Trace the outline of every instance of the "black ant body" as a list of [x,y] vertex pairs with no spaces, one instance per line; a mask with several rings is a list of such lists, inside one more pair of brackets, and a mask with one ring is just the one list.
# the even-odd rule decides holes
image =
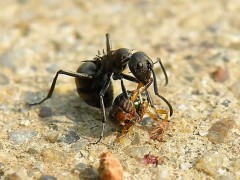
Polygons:
[[[121,48],[116,50],[112,50],[111,45],[110,39],[110,35],[106,33],[106,50],[108,51],[101,56],[99,51],[97,56],[91,60],[81,61],[84,63],[79,66],[76,72],[72,72],[63,70],[59,70],[56,74],[54,78],[49,91],[46,97],[40,101],[35,103],[29,104],[31,106],[41,104],[52,96],[57,81],[58,75],[62,74],[73,77],[74,76],[78,94],[82,97],[85,102],[94,107],[100,108],[101,112],[102,120],[102,131],[100,137],[96,143],[100,142],[103,137],[103,135],[105,128],[106,117],[105,108],[111,106],[113,99],[113,91],[112,80],[121,80],[121,86],[124,96],[128,99],[128,95],[124,85],[123,80],[124,79],[141,84],[142,80],[141,78],[144,74],[141,76],[134,70],[139,71],[135,68],[130,69],[134,76],[136,74],[136,78],[123,73],[127,66],[131,67],[135,66],[135,59],[141,62],[141,58],[132,55],[132,50],[124,48]],[[171,105],[167,101],[167,100],[158,94],[160,98],[161,98],[167,103],[171,112]],[[164,68],[163,69],[165,76],[166,74]],[[144,82],[143,85],[147,85]],[[155,88],[155,82],[154,84],[154,90]],[[139,52],[133,53],[135,54]]]

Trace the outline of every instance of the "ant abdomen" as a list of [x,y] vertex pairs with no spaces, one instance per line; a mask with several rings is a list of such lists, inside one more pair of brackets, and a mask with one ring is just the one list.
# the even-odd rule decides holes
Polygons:
[[[95,107],[100,108],[100,99],[99,95],[101,90],[103,86],[103,81],[101,76],[101,78],[95,77],[94,76],[98,71],[99,70],[96,64],[92,62],[84,62],[77,70],[78,73],[87,74],[94,77],[94,78],[91,79],[82,77],[81,78],[77,77],[75,78],[76,88],[77,86],[77,91],[80,97],[89,105]],[[108,107],[112,105],[114,93],[113,95],[113,89],[112,82],[110,82],[110,85],[106,92],[105,96],[103,98],[104,103],[105,107]]]

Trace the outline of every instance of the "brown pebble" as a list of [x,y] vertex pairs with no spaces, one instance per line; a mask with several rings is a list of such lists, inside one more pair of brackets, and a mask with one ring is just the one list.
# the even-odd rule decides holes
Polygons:
[[211,128],[209,129],[207,137],[209,141],[210,141],[216,144],[218,143],[222,143],[226,141],[225,140],[227,136],[231,130],[236,124],[234,120],[230,119],[225,119],[221,120],[213,124]]
[[5,177],[5,180],[22,180],[22,179],[18,174],[14,173],[12,174],[10,174]]
[[98,169],[99,175],[101,180],[122,180],[123,178],[123,169],[119,161],[112,153],[108,152],[104,153],[100,156],[100,165]]
[[39,112],[39,117],[44,118],[52,116],[52,112],[51,108],[45,107],[41,107],[40,111]]
[[217,68],[213,73],[212,71],[211,76],[215,82],[223,83],[224,82],[229,79],[229,73],[227,68],[225,67],[226,68],[217,67]]

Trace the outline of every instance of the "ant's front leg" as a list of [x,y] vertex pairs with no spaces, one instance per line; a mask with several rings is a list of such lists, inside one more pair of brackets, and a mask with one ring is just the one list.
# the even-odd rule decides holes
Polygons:
[[171,105],[166,98],[165,98],[161,95],[159,94],[157,84],[156,75],[153,69],[149,69],[151,70],[153,75],[153,79],[154,91],[156,95],[160,98],[167,104],[169,108],[170,115],[171,117],[173,113],[173,109]]
[[30,106],[38,105],[42,103],[48,99],[51,98],[52,95],[55,88],[55,87],[57,80],[59,74],[61,74],[77,78],[79,78],[92,79],[93,77],[87,74],[80,73],[67,71],[61,70],[59,70],[56,74],[53,80],[49,91],[47,96],[45,98],[38,102],[34,103],[28,103],[29,107]]

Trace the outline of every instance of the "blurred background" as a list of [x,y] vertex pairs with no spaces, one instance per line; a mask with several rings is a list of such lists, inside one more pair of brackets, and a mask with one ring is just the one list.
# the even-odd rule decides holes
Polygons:
[[[70,172],[80,162],[97,166],[98,161],[92,162],[89,156],[97,158],[102,149],[110,149],[116,153],[122,161],[131,165],[125,165],[125,179],[153,179],[162,178],[165,171],[170,178],[184,177],[188,179],[194,177],[198,179],[221,177],[239,177],[239,154],[235,151],[239,148],[239,129],[230,138],[235,139],[226,144],[216,147],[206,136],[210,127],[219,120],[230,117],[234,120],[230,127],[239,128],[240,68],[240,3],[236,0],[204,0],[200,1],[182,0],[134,0],[130,1],[96,0],[89,1],[79,0],[64,1],[60,0],[0,0],[0,128],[0,163],[4,164],[2,170],[4,175],[16,173],[23,178],[38,178],[42,174],[50,174],[61,179],[77,177]],[[164,165],[154,170],[145,166],[138,166],[139,161],[129,159],[128,153],[124,154],[125,146],[118,148],[120,144],[100,145],[98,153],[86,145],[75,150],[60,141],[61,135],[72,129],[80,136],[94,141],[100,132],[101,122],[95,119],[101,120],[99,111],[86,105],[78,96],[75,90],[74,78],[61,76],[53,99],[39,107],[29,108],[24,103],[33,102],[45,96],[56,72],[60,69],[75,71],[83,60],[92,59],[97,54],[97,50],[105,49],[105,33],[110,33],[113,49],[123,47],[146,52],[153,61],[160,56],[169,76],[169,85],[164,88],[164,77],[157,66],[159,91],[174,106],[174,114],[171,119],[173,130],[171,137],[165,143],[155,144],[144,151],[155,152],[166,158]],[[44,161],[44,156],[42,152],[47,147],[59,149],[72,155],[63,166],[62,160],[57,160],[55,167],[51,166],[49,161]],[[227,158],[226,163],[221,162],[211,170],[207,170],[208,161],[199,161],[207,163],[195,166],[201,156],[208,152],[213,153],[218,152],[223,156]],[[12,132],[28,129],[35,131],[39,134],[33,137],[30,144],[26,143],[19,145],[11,135]],[[153,95],[155,103],[160,107],[167,109],[166,105]],[[116,137],[109,135],[104,142],[113,142]],[[29,145],[38,152],[33,155],[28,153]],[[86,154],[81,159],[77,156],[81,148]],[[58,136],[53,144],[47,137],[54,135]],[[217,138],[221,143],[226,136],[220,134]],[[107,131],[111,130],[114,126],[109,122]],[[58,130],[52,130],[53,124],[58,125]],[[120,88],[120,83],[115,81],[116,89]],[[92,126],[96,132],[93,137],[91,131]],[[41,109],[47,107],[41,115]],[[78,144],[87,144],[86,140]],[[18,171],[20,166],[25,170]],[[136,87],[128,85],[128,89]],[[47,117],[42,121],[41,116]],[[219,173],[218,168],[224,170]],[[141,143],[146,145],[147,140]],[[117,89],[116,95],[120,93]]]

